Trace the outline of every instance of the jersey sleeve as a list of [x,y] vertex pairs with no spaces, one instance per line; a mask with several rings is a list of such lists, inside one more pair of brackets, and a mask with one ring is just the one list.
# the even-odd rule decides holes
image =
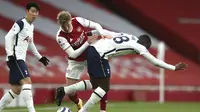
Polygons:
[[133,50],[134,48],[134,50],[136,53],[141,55],[146,53],[149,52],[146,48],[146,47],[140,44],[135,41],[134,43],[129,45]]
[[168,64],[165,62],[156,58],[148,52],[147,52],[143,54],[142,55],[153,64],[156,66],[166,69],[175,71],[173,70],[175,70],[175,66],[174,66],[170,64]]
[[57,42],[61,48],[65,51],[66,49],[70,47],[70,45],[67,40],[63,37],[58,36],[57,38]]
[[69,57],[73,58],[77,58],[80,54],[82,54],[89,45],[89,44],[90,43],[86,42],[79,48],[75,50],[74,50],[65,38],[61,37],[57,37],[57,41],[61,48],[67,53]]
[[13,53],[14,39],[16,34],[19,33],[20,29],[20,24],[16,22],[15,24],[14,22],[14,24],[7,34],[6,33],[5,40],[5,48],[7,56],[13,55]]
[[167,63],[163,61],[158,59],[151,54],[149,52],[146,48],[146,47],[136,42],[132,44],[131,45],[131,46],[137,53],[141,55],[154,65],[156,66],[170,70],[175,70],[175,66],[171,65],[172,64],[167,64]]
[[29,49],[34,55],[38,60],[42,58],[42,57],[38,51],[34,43],[34,40],[32,39],[29,44]]
[[102,26],[98,23],[91,21],[81,17],[76,17],[76,19],[82,26],[90,28],[95,29],[98,31],[99,35],[102,35],[103,34],[103,30]]
[[[102,29],[102,34],[104,35],[108,35],[113,36],[117,34],[116,32],[109,31],[105,29]],[[92,30],[90,31],[92,35],[98,35],[99,36],[100,35],[97,30]]]

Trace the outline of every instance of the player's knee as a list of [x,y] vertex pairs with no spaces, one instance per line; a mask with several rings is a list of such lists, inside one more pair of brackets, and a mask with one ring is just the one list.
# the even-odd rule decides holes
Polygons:
[[92,89],[95,89],[99,86],[97,84],[93,83],[92,84]]
[[100,86],[106,93],[110,90],[110,86],[108,85],[104,85]]
[[32,84],[32,82],[30,78],[31,77],[27,77],[25,78],[20,81],[21,86],[22,85],[27,84]]
[[25,84],[23,85],[22,86],[22,90],[31,90],[32,89],[32,85],[30,84]]
[[78,82],[80,80],[69,78],[67,76],[66,81],[66,83],[68,86],[74,84]]
[[11,85],[11,89],[15,94],[19,95],[21,92],[21,86],[19,86]]

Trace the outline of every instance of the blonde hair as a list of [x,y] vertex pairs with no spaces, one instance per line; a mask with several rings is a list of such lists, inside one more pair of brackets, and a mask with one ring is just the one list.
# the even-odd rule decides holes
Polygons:
[[57,20],[58,24],[62,25],[71,20],[71,14],[67,11],[60,11],[57,16]]

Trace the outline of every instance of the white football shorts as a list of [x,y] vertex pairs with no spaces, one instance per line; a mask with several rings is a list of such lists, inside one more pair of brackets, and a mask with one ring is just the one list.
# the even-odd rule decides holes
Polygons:
[[87,61],[77,62],[78,61],[68,60],[68,65],[66,75],[65,73],[66,78],[76,79],[79,80],[81,76],[81,75],[85,69],[86,67],[87,69]]

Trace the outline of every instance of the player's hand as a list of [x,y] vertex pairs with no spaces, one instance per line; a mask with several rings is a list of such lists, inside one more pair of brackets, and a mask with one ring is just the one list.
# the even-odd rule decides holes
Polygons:
[[110,35],[102,35],[101,34],[100,39],[107,39],[105,38],[109,39],[113,37]]
[[40,59],[38,60],[46,66],[48,65],[50,61],[44,56]]
[[8,60],[11,61],[15,61],[16,60],[15,56],[11,55],[9,57],[8,55]]
[[188,65],[185,63],[181,62],[175,65],[175,71],[181,70],[185,70],[186,69]]
[[96,42],[98,40],[98,36],[94,35],[92,36],[90,36],[87,41],[89,44]]

